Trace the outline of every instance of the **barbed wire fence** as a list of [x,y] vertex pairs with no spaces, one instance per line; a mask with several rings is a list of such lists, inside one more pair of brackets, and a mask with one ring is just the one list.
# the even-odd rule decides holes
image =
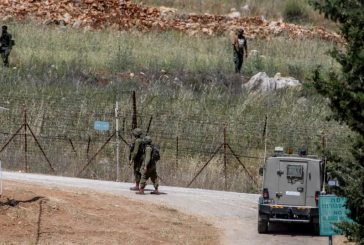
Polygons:
[[[250,192],[256,191],[260,184],[258,169],[263,166],[266,156],[277,146],[289,147],[294,149],[307,148],[310,154],[320,154],[317,149],[324,143],[326,147],[342,155],[347,154],[350,141],[349,132],[342,125],[332,122],[313,120],[300,121],[300,119],[288,121],[279,120],[269,113],[259,112],[253,117],[246,115],[215,114],[187,107],[175,109],[173,99],[167,98],[138,98],[134,91],[117,91],[113,93],[72,94],[56,95],[49,94],[37,95],[21,94],[1,95],[0,106],[9,107],[10,111],[0,111],[0,155],[4,168],[9,170],[48,174],[55,174],[65,176],[128,182],[132,181],[132,170],[128,163],[129,150],[126,143],[132,141],[131,130],[136,127],[142,128],[144,133],[152,136],[154,143],[161,149],[161,160],[158,164],[158,173],[164,185]],[[95,121],[110,122],[110,128],[105,131],[93,129]],[[116,119],[120,122],[116,133]],[[224,103],[220,101],[209,101],[209,103]],[[116,118],[116,104],[118,113]]]

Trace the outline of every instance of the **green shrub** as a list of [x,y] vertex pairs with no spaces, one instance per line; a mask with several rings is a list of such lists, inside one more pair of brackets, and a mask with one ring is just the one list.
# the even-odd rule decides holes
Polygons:
[[288,0],[285,5],[283,11],[283,17],[286,22],[294,22],[301,23],[307,20],[309,16],[309,12],[308,8],[306,4],[298,0]]

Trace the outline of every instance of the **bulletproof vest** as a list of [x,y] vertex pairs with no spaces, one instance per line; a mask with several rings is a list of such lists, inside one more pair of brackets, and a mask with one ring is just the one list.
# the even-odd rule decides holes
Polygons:
[[[138,159],[139,157],[139,159],[144,156],[145,152],[146,145],[143,139],[138,138],[138,139],[135,140],[141,141],[140,142],[138,151],[137,156],[136,158]],[[130,147],[129,154],[129,160],[131,160],[131,155],[134,150],[135,143],[133,143],[128,146]]]

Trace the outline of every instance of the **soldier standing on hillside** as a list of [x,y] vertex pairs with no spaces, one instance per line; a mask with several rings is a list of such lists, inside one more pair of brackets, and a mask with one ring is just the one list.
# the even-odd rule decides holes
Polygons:
[[236,37],[233,43],[232,44],[234,48],[234,54],[235,72],[237,73],[241,73],[242,63],[243,65],[244,51],[246,59],[248,56],[247,41],[244,35],[244,31],[243,29],[239,29],[236,34]]
[[145,154],[145,162],[144,160],[142,175],[140,185],[140,191],[135,193],[138,194],[144,194],[144,189],[146,185],[147,180],[150,178],[154,185],[155,189],[156,190],[150,193],[158,195],[159,194],[158,189],[159,184],[158,183],[158,177],[156,169],[156,163],[159,159],[159,151],[156,147],[152,145],[152,138],[148,136],[146,136],[144,140],[146,145]]
[[142,129],[138,128],[133,129],[134,141],[131,146],[130,151],[130,160],[129,164],[132,165],[134,162],[134,167],[133,165],[134,171],[135,180],[136,184],[135,187],[131,187],[130,190],[139,190],[139,184],[141,179],[141,175],[140,170],[143,160],[144,150],[145,152],[145,145],[144,141],[141,137],[142,133]]
[[9,56],[12,49],[12,36],[7,31],[7,26],[3,25],[5,26],[2,26],[2,34],[0,40],[1,45],[0,50],[1,56],[4,63],[5,67],[9,67]]

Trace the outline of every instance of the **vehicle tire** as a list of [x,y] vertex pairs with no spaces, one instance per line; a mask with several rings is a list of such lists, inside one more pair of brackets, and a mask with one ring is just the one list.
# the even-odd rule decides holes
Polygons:
[[260,221],[258,221],[258,233],[261,234],[268,233],[268,222]]
[[320,234],[319,218],[317,217],[316,217],[312,219],[312,222],[313,234],[319,236]]

